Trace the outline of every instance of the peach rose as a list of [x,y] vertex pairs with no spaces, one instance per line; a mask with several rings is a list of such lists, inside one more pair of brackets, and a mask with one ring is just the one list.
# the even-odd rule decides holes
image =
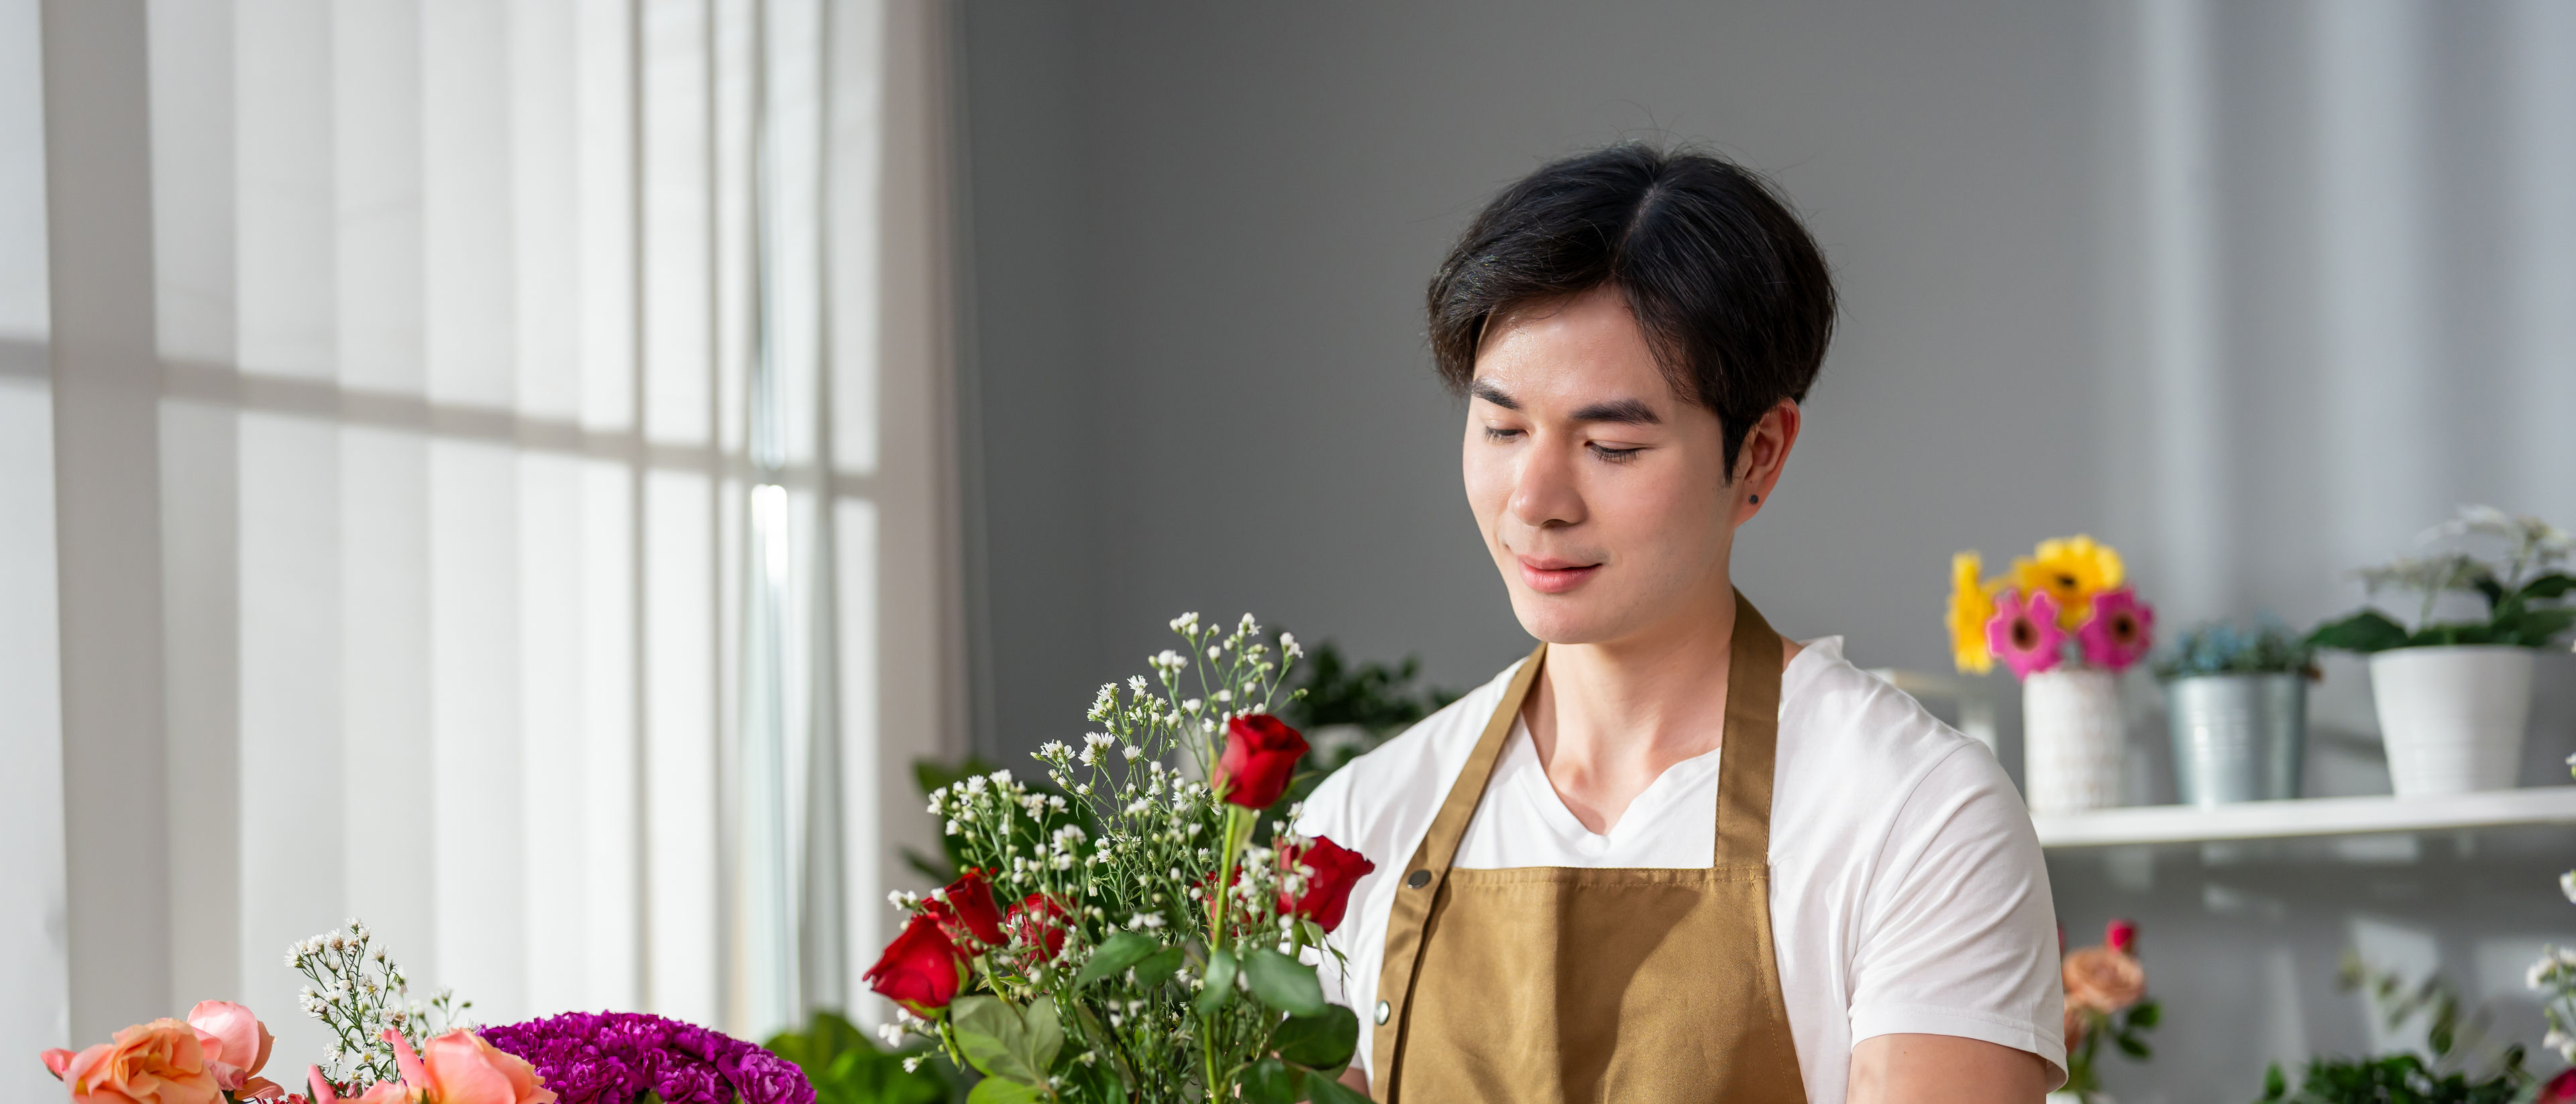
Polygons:
[[2075,1052],[2083,1037],[2085,1026],[2085,1017],[2082,1009],[2070,1003],[2063,1010],[2063,1029],[2065,1050],[2070,1054]]
[[247,1099],[264,1099],[283,1094],[274,1083],[256,1076],[266,1064],[274,1038],[250,1010],[236,1003],[210,1000],[201,1002],[190,1011],[187,1022],[195,1029],[209,1069],[214,1075],[219,1087]]
[[337,1098],[317,1068],[308,1071],[316,1104],[336,1104],[345,1099],[351,1104],[554,1104],[558,1095],[542,1087],[539,1076],[529,1062],[496,1049],[469,1031],[457,1030],[429,1041],[425,1062],[398,1033],[388,1030],[383,1037],[394,1048],[400,1082],[379,1082],[357,1098]]
[[2145,978],[2142,966],[2130,955],[2107,947],[2097,946],[2080,949],[2065,956],[2061,967],[2066,1004],[2070,1011],[2080,1008],[2092,1009],[2108,1016],[2136,1004],[2144,995]]
[[[209,1067],[196,1030],[181,1020],[164,1018],[119,1030],[112,1043],[97,1044],[63,1060],[58,1072],[78,1104],[222,1104],[222,1091]],[[58,1052],[49,1052],[45,1058],[49,1069],[55,1067]]]

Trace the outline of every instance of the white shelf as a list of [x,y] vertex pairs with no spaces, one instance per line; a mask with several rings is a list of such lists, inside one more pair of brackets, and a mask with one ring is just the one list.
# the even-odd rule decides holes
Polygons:
[[2384,833],[2469,830],[2539,825],[2576,825],[2576,786],[2556,786],[2428,797],[2404,798],[2388,795],[2238,803],[2211,808],[2177,805],[2115,808],[2074,813],[2032,815],[2043,848],[2060,849],[2365,835]]

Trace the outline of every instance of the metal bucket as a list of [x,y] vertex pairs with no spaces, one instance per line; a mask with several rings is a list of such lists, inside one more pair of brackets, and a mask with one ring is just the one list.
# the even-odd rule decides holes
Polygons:
[[2304,677],[2294,673],[2194,675],[2167,682],[2168,718],[2180,799],[2184,803],[2205,806],[2252,800],[2278,800],[2298,797],[2304,744],[2306,687]]

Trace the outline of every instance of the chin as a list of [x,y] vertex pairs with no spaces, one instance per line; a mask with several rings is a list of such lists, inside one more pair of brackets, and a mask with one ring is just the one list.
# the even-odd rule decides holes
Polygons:
[[1593,644],[1619,638],[1634,628],[1625,604],[1601,600],[1602,596],[1578,592],[1553,595],[1536,593],[1514,586],[1512,596],[1516,618],[1528,634],[1551,645]]

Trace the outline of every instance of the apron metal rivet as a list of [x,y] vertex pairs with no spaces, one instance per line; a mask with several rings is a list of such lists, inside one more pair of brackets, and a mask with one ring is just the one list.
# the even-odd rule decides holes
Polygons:
[[1408,876],[1406,883],[1408,887],[1418,889],[1423,888],[1431,881],[1431,873],[1426,869],[1418,869]]
[[1391,1009],[1389,1003],[1383,999],[1375,1004],[1374,1013],[1376,1024],[1383,1025],[1387,1023],[1391,1014]]

